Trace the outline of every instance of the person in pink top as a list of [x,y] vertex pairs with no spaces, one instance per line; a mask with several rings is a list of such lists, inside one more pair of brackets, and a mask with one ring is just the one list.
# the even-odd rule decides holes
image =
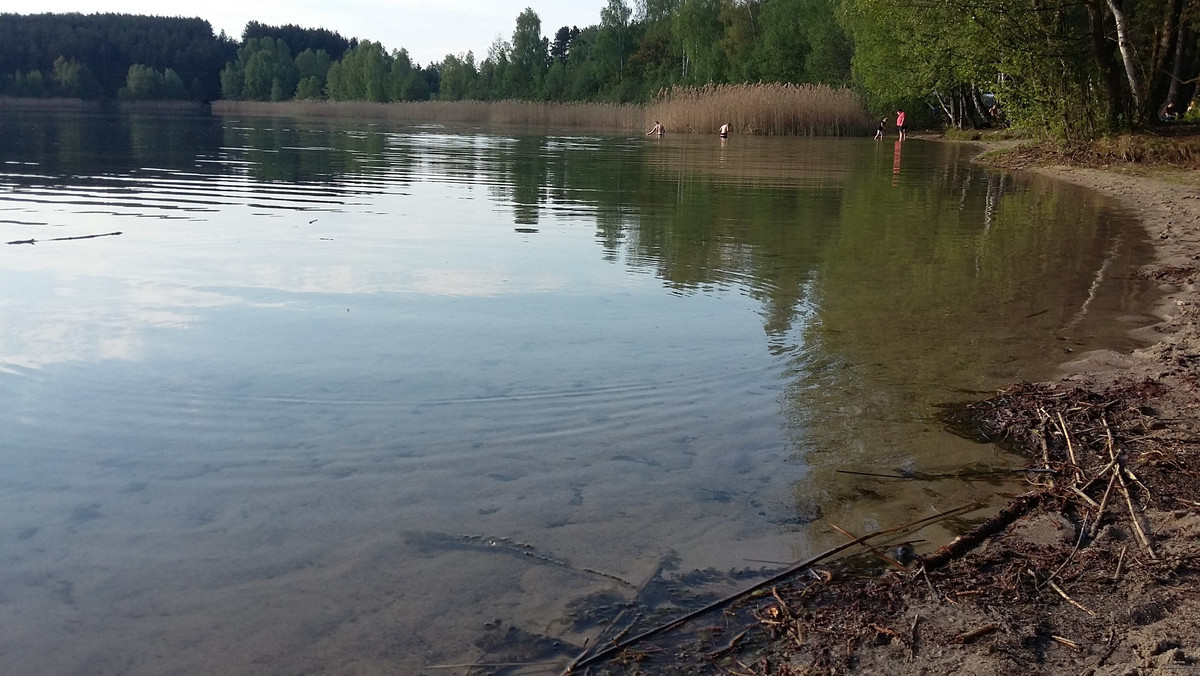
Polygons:
[[905,121],[906,115],[903,110],[898,110],[896,124],[899,134],[899,139],[904,140],[906,136],[906,132]]

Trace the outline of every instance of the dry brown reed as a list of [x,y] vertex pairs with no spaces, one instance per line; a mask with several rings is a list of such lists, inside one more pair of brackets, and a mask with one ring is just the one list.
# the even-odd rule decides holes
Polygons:
[[431,101],[386,103],[307,101],[273,102],[217,101],[212,104],[213,114],[232,115],[339,118],[426,123],[528,126],[550,128],[608,129],[635,130],[641,127],[644,116],[643,106],[588,103],[548,103],[513,101]]
[[136,101],[122,101],[118,103],[119,109],[124,112],[157,113],[191,113],[203,111],[207,106],[201,102],[182,100],[138,100]]
[[0,96],[0,110],[33,110],[56,111],[93,110],[101,107],[100,101],[77,99],[79,98],[36,98]]
[[807,84],[758,83],[754,84],[711,84],[698,87],[675,87],[661,91],[646,108],[645,124],[649,127],[656,120],[660,121],[668,132],[715,133],[723,123],[730,123],[733,133],[773,135],[836,136],[866,134],[872,127],[872,123],[858,94],[849,89]]

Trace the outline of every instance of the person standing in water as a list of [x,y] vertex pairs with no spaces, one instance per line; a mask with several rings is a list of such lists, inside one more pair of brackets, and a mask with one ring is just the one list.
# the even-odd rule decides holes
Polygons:
[[727,138],[730,132],[730,125],[727,123],[725,123],[720,126],[719,131],[719,136],[723,139]]
[[906,115],[903,110],[898,110],[896,124],[899,134],[899,140],[903,141],[906,137],[906,130],[905,121]]
[[876,140],[882,140],[884,136],[884,132],[886,124],[886,118],[882,118],[879,122],[876,134],[874,138]]
[[645,135],[655,135],[659,137],[664,136],[664,129],[660,122],[656,120],[653,128]]

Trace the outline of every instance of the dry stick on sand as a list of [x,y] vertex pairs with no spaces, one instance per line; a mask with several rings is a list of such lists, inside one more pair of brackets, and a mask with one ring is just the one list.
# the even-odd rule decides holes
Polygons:
[[[1104,497],[1100,498],[1100,507],[1096,509],[1096,521],[1092,526],[1092,530],[1087,532],[1087,537],[1094,538],[1100,527],[1100,521],[1104,521],[1104,506],[1109,504],[1109,496],[1112,495],[1112,486],[1116,486],[1118,476],[1114,473],[1109,473],[1109,487],[1104,488]],[[1106,467],[1103,471],[1108,472],[1110,468]]]
[[1071,560],[1078,551],[1083,541],[1085,535],[1088,531],[1087,526],[1087,516],[1085,513],[1083,525],[1081,523],[1078,539],[1072,551],[1058,568],[1047,577],[1046,584],[1053,584],[1053,580]]
[[1123,475],[1124,467],[1122,462],[1120,462],[1114,448],[1114,441],[1106,420],[1102,419],[1105,429],[1107,440],[1107,449],[1114,464],[1113,471],[1116,475],[1130,513],[1131,521],[1139,540],[1145,548],[1151,558],[1157,560],[1157,556],[1154,551],[1151,542],[1143,530],[1136,511],[1133,505],[1129,490]]
[[966,505],[894,528],[874,531],[845,544],[835,547],[807,560],[797,563],[778,573],[743,590],[730,595],[671,621],[614,644],[606,649],[585,658],[573,660],[561,674],[565,676],[578,669],[616,654],[628,647],[649,638],[679,626],[697,617],[729,604],[754,592],[774,584],[841,552],[880,536],[899,532],[932,522],[977,509],[978,505]]
[[1047,492],[1040,490],[1023,494],[1013,500],[997,514],[967,533],[958,537],[927,556],[919,557],[926,569],[940,567],[964,552],[977,546],[992,534],[1002,531],[1019,518],[1026,514],[1039,504]]
[[1087,608],[1068,596],[1064,590],[1051,580],[1047,580],[1046,583],[1047,584],[1064,599],[1074,606],[1094,617],[1097,616],[1095,612]]
[[[878,547],[864,543],[864,546],[872,552],[877,557],[886,563],[900,570],[906,570],[906,567],[893,558],[888,556]],[[843,529],[835,524],[830,523],[830,526],[845,536],[851,541],[855,540],[857,536]]]
[[906,474],[890,474],[843,470],[836,470],[836,473],[849,475],[915,481],[924,481],[953,478],[964,479],[986,476],[1012,474],[1051,473],[1055,470],[1040,468],[1021,468],[1019,469],[972,471],[964,471],[949,473],[928,474],[917,472]]
[[999,629],[999,625],[994,623],[990,623],[973,630],[958,635],[953,638],[953,642],[957,644],[962,644],[970,642],[980,637],[993,632]]
[[1081,477],[1081,471],[1075,456],[1073,445],[1066,425],[1061,412],[1057,412],[1058,421],[1067,446],[1069,458],[1072,465],[1076,481]]
[[1098,508],[1096,521],[1093,523],[1089,532],[1089,537],[1094,538],[1103,519],[1105,508],[1117,479],[1116,473],[1111,473],[1108,485]]

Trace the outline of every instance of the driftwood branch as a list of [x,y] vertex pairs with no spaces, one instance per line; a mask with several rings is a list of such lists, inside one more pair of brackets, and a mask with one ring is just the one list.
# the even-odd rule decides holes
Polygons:
[[975,629],[958,635],[953,638],[954,643],[961,644],[968,643],[976,639],[993,632],[1000,628],[999,624],[990,623]]
[[6,244],[15,245],[27,244],[32,245],[38,242],[68,241],[98,238],[101,237],[118,236],[124,233],[117,231],[115,232],[78,236],[73,236],[53,238],[42,240],[32,239],[10,241]]
[[1009,525],[1029,512],[1038,505],[1046,493],[1045,491],[1035,491],[1019,496],[996,515],[984,522],[968,533],[955,539],[927,556],[921,557],[921,561],[927,569],[940,567],[961,554],[979,545],[988,537],[1005,529]]
[[877,473],[847,470],[836,470],[836,473],[857,476],[915,481],[924,481],[954,478],[963,479],[996,475],[1040,473],[1045,474],[1052,473],[1056,470],[1041,468],[1022,468],[1018,469],[965,471],[931,474],[920,472],[914,472],[903,474],[897,474]]
[[565,676],[591,664],[619,653],[625,649],[642,641],[675,628],[707,613],[722,607],[762,589],[772,585],[837,554],[850,548],[884,535],[899,532],[976,509],[977,505],[966,505],[900,526],[888,529],[878,530],[828,550],[807,560],[799,562],[766,579],[671,621],[657,626],[634,636],[618,642],[603,650],[585,658],[573,661],[561,674]]

